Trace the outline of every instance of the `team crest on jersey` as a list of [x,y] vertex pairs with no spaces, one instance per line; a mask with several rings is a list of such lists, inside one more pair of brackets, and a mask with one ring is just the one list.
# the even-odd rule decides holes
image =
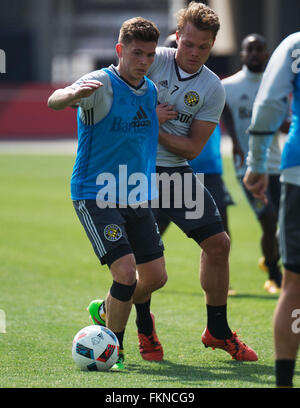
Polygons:
[[184,100],[185,104],[189,106],[193,106],[197,105],[200,99],[200,98],[197,92],[193,91],[189,91],[191,92],[186,93],[184,97]]
[[105,238],[109,241],[114,242],[118,240],[122,237],[122,231],[120,227],[118,225],[114,224],[108,224],[104,229],[104,234]]

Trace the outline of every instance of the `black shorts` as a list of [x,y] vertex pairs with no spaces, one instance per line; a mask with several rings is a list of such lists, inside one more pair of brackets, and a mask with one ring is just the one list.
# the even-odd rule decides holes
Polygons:
[[281,188],[281,197],[279,217],[279,232],[280,252],[283,265],[288,270],[296,273],[300,273],[300,213],[299,209],[300,205],[300,186],[287,183],[282,183]]
[[265,204],[260,200],[254,197],[251,192],[248,191],[243,182],[243,177],[237,177],[242,187],[247,199],[257,218],[259,219],[267,213],[274,213],[278,217],[280,198],[281,183],[280,182],[280,175],[269,175],[268,188],[266,193],[268,198],[268,202],[269,203]]
[[160,258],[163,254],[164,248],[155,219],[150,208],[133,208],[129,207],[125,208],[99,208],[96,203],[96,200],[80,200],[72,202],[81,223],[83,226],[96,254],[100,260],[101,264],[108,264],[109,267],[114,261],[127,254],[133,253],[137,264],[141,264],[147,262]]
[[225,184],[221,175],[222,174],[204,174],[204,184],[214,199],[218,208],[221,209],[225,209],[227,206],[235,204]]
[[[211,236],[224,231],[222,220],[216,204],[211,194],[204,186],[193,172],[190,166],[182,166],[178,167],[156,167],[157,174],[161,177],[162,173],[166,173],[166,176],[176,176],[176,181],[170,183],[169,194],[169,202],[165,199],[168,192],[166,186],[161,180],[158,185],[159,189],[159,199],[156,203],[156,208],[152,205],[152,209],[156,218],[160,219],[159,212],[175,223],[187,236],[192,238],[199,243]],[[194,207],[191,206],[194,202]]]

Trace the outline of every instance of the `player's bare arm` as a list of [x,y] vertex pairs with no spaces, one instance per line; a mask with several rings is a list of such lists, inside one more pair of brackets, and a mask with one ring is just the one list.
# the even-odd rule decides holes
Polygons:
[[163,145],[166,149],[175,154],[183,157],[188,160],[192,160],[198,156],[203,149],[206,143],[211,135],[215,129],[216,123],[194,119],[191,125],[190,130],[187,137],[178,136],[173,134],[170,134],[160,130],[159,133],[159,143]]
[[48,106],[55,110],[61,110],[68,106],[74,105],[80,102],[80,99],[88,97],[94,93],[97,89],[104,85],[100,81],[94,80],[90,80],[86,81],[82,81],[76,88],[68,87],[61,89],[56,90],[48,99]]
[[235,159],[235,161],[238,156],[239,160],[239,164],[241,168],[242,167],[244,163],[245,159],[243,151],[239,143],[238,138],[235,131],[234,122],[231,110],[227,104],[225,104],[224,109],[222,114],[222,118],[225,126],[232,141],[232,152]]

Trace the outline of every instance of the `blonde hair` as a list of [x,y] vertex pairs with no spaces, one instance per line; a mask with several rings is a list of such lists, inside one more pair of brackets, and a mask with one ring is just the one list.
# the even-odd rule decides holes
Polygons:
[[156,42],[157,44],[160,34],[160,33],[156,25],[152,22],[142,17],[134,17],[124,22],[121,27],[119,35],[119,43],[125,44],[129,44],[132,40],[138,40],[148,42]]
[[211,8],[204,4],[193,1],[188,4],[188,6],[180,10],[177,14],[177,29],[180,34],[188,22],[192,23],[198,30],[208,30],[212,32],[214,38],[215,38],[220,27],[220,24],[218,16]]

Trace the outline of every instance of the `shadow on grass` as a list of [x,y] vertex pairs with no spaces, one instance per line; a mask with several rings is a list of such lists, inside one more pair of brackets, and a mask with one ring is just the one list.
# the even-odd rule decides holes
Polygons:
[[213,386],[218,387],[230,388],[235,384],[237,388],[242,387],[242,383],[252,383],[254,387],[274,387],[275,379],[273,366],[264,365],[260,365],[256,363],[232,361],[234,360],[214,363],[214,366],[201,366],[201,363],[196,367],[179,363],[175,363],[169,360],[165,360],[160,362],[152,362],[147,365],[137,365],[128,363],[128,369],[132,372],[139,374],[147,375],[152,377],[152,379],[157,378],[157,387],[163,387],[171,382],[175,384],[178,383],[187,387],[209,387],[210,381]]
[[[277,294],[269,294],[241,293],[237,293],[237,294],[233,296],[229,296],[230,301],[231,300],[238,299],[260,299],[271,300],[273,301],[278,299],[279,295]],[[182,295],[199,297],[203,297],[204,293],[200,287],[199,288],[196,292],[192,291],[184,290],[175,290],[161,289],[160,294],[169,295],[173,296],[176,295]]]
[[252,299],[257,299],[272,300],[276,300],[280,297],[279,296],[278,294],[251,294],[243,293],[239,293],[234,296],[231,296],[230,299]]

